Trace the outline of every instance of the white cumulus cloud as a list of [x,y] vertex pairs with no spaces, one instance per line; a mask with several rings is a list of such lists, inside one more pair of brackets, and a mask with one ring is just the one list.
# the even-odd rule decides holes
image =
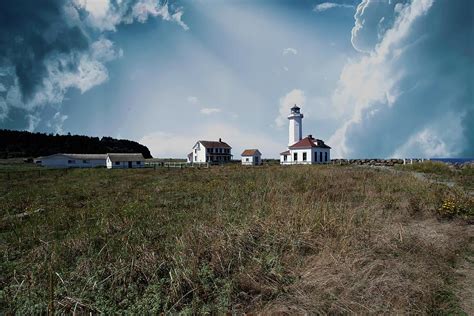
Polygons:
[[296,104],[300,107],[305,105],[306,101],[305,95],[303,91],[299,89],[294,89],[289,92],[284,96],[280,98],[279,105],[279,114],[275,119],[275,123],[277,127],[281,127],[286,124],[288,113],[289,115],[290,108]]
[[343,4],[331,2],[325,2],[314,6],[313,11],[320,12],[335,8],[353,8],[354,6],[346,4]]
[[201,114],[208,115],[215,114],[221,112],[221,109],[217,108],[201,108],[200,111]]
[[197,97],[193,96],[188,96],[187,101],[191,104],[196,105],[194,104],[198,104],[199,101]]
[[295,48],[287,47],[289,48],[285,48],[283,51],[283,55],[294,54],[292,55],[297,55],[298,53],[298,52]]
[[53,129],[55,133],[62,134],[64,133],[63,127],[64,123],[68,118],[68,116],[66,115],[61,114],[60,112],[56,112],[52,118],[47,122],[47,126]]

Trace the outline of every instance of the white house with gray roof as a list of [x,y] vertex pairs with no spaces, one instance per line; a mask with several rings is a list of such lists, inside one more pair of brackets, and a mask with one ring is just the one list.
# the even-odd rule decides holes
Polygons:
[[106,165],[108,169],[117,169],[138,168],[143,168],[145,165],[145,159],[141,153],[108,153],[106,159]]
[[83,168],[106,167],[106,154],[75,154],[59,153],[51,155],[39,157],[34,159],[34,163],[45,167],[54,168]]
[[192,152],[187,155],[187,163],[206,163],[219,164],[226,163],[231,161],[232,157],[231,151],[232,147],[225,142],[223,142],[219,137],[219,141],[212,141],[198,140],[192,148]]

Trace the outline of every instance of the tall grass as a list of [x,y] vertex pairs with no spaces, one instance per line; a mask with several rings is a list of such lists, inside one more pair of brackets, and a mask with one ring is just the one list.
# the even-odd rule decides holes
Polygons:
[[[458,255],[469,241],[466,232],[471,228],[456,221],[437,220],[437,211],[449,194],[465,194],[439,185],[422,182],[408,175],[396,175],[383,171],[337,166],[312,166],[245,168],[230,166],[207,169],[152,170],[73,170],[67,173],[30,179],[18,177],[2,182],[0,196],[2,215],[0,245],[3,256],[1,266],[1,311],[23,314],[44,313],[49,306],[57,312],[147,313],[164,312],[200,313],[247,312],[334,313],[407,313],[457,312],[457,299],[450,295],[454,264]],[[19,219],[11,215],[38,210],[45,210]]]

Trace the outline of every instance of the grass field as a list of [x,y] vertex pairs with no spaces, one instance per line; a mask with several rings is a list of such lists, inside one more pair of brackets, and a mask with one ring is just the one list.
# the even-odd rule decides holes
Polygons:
[[341,313],[398,313],[437,314],[462,313],[464,306],[459,297],[457,263],[464,257],[474,240],[472,220],[474,200],[461,186],[452,187],[420,180],[409,173],[347,166],[309,166],[244,168],[239,165],[206,169],[78,170],[25,171],[0,179],[0,207],[2,220],[0,226],[1,267],[0,313],[32,314],[50,311],[62,313],[69,312],[136,313],[179,312],[189,314],[234,312]]

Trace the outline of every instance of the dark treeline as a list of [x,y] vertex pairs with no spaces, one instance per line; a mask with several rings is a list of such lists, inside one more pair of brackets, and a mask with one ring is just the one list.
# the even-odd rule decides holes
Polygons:
[[87,153],[92,154],[96,153],[100,154],[105,153],[125,153],[138,152],[142,153],[145,158],[152,158],[149,149],[145,146],[133,141],[120,139],[116,139],[109,137],[94,137],[74,135],[65,135],[38,133],[33,133],[25,131],[16,131],[0,129],[0,158],[31,157],[35,157],[59,153]]

